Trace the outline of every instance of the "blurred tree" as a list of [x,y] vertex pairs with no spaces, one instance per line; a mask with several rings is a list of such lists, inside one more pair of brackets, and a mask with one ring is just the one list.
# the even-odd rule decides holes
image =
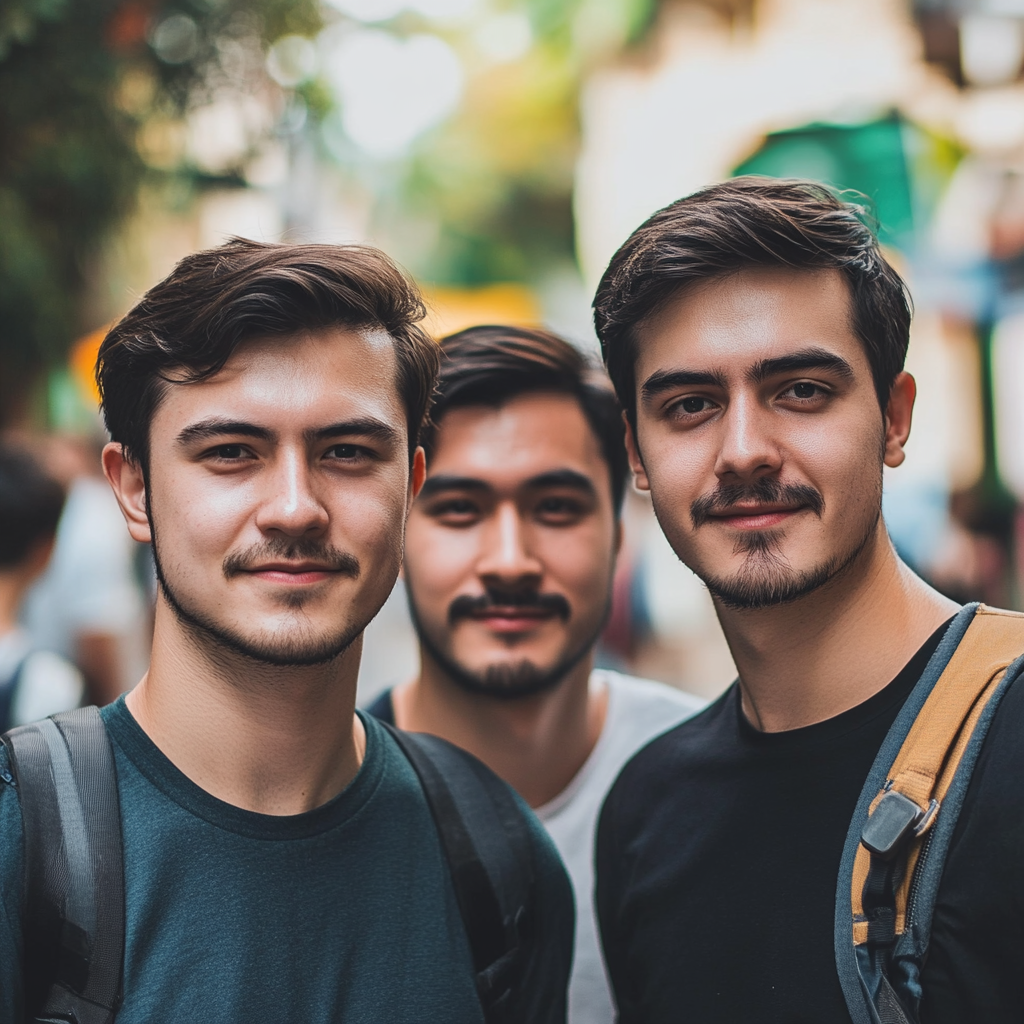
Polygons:
[[256,49],[288,33],[314,34],[321,25],[317,0],[87,0],[5,0],[0,9],[0,422],[13,422],[24,414],[32,380],[63,357],[75,336],[92,324],[79,323],[78,310],[90,258],[131,207],[147,169],[136,148],[140,130],[152,119],[178,115],[210,89],[242,46]]
[[[575,263],[572,193],[579,142],[578,106],[581,84],[594,66],[642,42],[658,8],[658,0],[494,0],[460,23],[439,21],[405,7],[386,19],[366,18],[373,28],[403,39],[424,31],[442,36],[460,55],[467,79],[460,108],[441,125],[420,137],[400,158],[367,164],[354,147],[327,146],[329,156],[357,178],[375,200],[375,225],[390,251],[422,279],[436,284],[473,287],[499,282],[516,282],[534,286]],[[493,17],[522,17],[529,42],[514,56],[488,54],[480,43],[482,24]],[[339,134],[335,123],[345,104],[340,102],[325,126],[327,133]],[[363,6],[344,2],[340,8]]]

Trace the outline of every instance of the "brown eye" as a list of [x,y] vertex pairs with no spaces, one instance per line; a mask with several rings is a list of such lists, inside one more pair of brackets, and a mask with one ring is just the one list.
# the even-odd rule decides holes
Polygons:
[[334,446],[328,450],[327,454],[335,458],[345,460],[351,460],[357,458],[361,453],[360,447],[350,444],[342,444]]
[[680,407],[685,412],[689,414],[696,414],[705,411],[707,404],[707,400],[702,397],[696,397],[692,396],[683,399],[680,403]]
[[807,382],[798,382],[792,388],[795,397],[802,399],[814,398],[819,389],[817,385]]

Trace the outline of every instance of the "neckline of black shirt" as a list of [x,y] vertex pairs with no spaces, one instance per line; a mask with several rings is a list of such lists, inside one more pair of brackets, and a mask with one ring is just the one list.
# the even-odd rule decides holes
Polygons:
[[742,709],[738,681],[733,684],[724,696],[731,706],[741,741],[757,746],[761,750],[791,750],[796,747],[830,741],[858,729],[875,718],[889,714],[896,708],[901,707],[913,690],[955,616],[952,616],[933,632],[890,683],[864,701],[837,715],[819,722],[785,731],[765,732],[758,729],[748,720]]

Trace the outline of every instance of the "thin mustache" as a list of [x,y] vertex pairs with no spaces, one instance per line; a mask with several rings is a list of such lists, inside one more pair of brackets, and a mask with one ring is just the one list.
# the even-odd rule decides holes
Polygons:
[[826,506],[820,492],[808,485],[782,484],[772,479],[763,479],[747,485],[723,485],[711,493],[697,498],[690,506],[691,519],[695,529],[705,524],[717,513],[742,502],[770,505],[787,505],[807,507],[820,518]]
[[229,579],[252,570],[264,563],[280,561],[313,562],[322,569],[355,579],[359,577],[361,570],[360,563],[353,555],[318,541],[302,540],[298,541],[270,541],[251,547],[245,551],[231,554],[225,558],[222,567],[225,578]]
[[502,609],[513,608],[551,612],[566,620],[570,617],[571,611],[568,601],[560,594],[542,594],[534,591],[524,592],[509,592],[489,591],[484,595],[475,597],[466,595],[455,598],[449,607],[448,619],[450,624],[454,624],[460,619],[493,609]]

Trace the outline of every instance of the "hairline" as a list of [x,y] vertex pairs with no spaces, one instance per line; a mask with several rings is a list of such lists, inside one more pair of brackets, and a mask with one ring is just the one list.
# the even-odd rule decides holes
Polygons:
[[[384,335],[390,342],[390,350],[396,355],[393,370],[393,383],[400,405],[404,405],[400,380],[401,366],[396,354],[399,342],[382,324],[339,321],[331,324],[298,327],[292,331],[280,332],[255,331],[238,338],[223,363],[208,370],[201,371],[200,375],[190,379],[175,380],[169,375],[179,370],[189,371],[188,365],[181,363],[165,367],[153,374],[153,401],[145,431],[145,451],[129,453],[120,441],[125,460],[142,469],[148,485],[151,432],[153,422],[171,388],[205,383],[215,378],[244,346],[250,343],[274,339],[286,342],[290,340],[307,341],[314,335],[320,335],[340,329],[358,333]],[[406,440],[409,462],[411,466],[420,438],[414,438],[404,407],[401,419],[405,425]]]
[[620,337],[631,357],[632,393],[631,400],[624,410],[633,429],[637,426],[638,395],[639,383],[636,372],[639,355],[640,332],[649,328],[663,314],[670,303],[703,286],[724,281],[749,271],[764,270],[806,275],[833,273],[841,280],[847,300],[847,313],[849,328],[867,358],[874,394],[884,417],[887,401],[879,392],[867,344],[858,326],[852,278],[842,266],[802,266],[785,263],[764,261],[748,263],[716,271],[705,276],[697,276],[682,280],[665,280],[663,287],[655,290],[661,293],[647,313],[637,322],[625,326]]

